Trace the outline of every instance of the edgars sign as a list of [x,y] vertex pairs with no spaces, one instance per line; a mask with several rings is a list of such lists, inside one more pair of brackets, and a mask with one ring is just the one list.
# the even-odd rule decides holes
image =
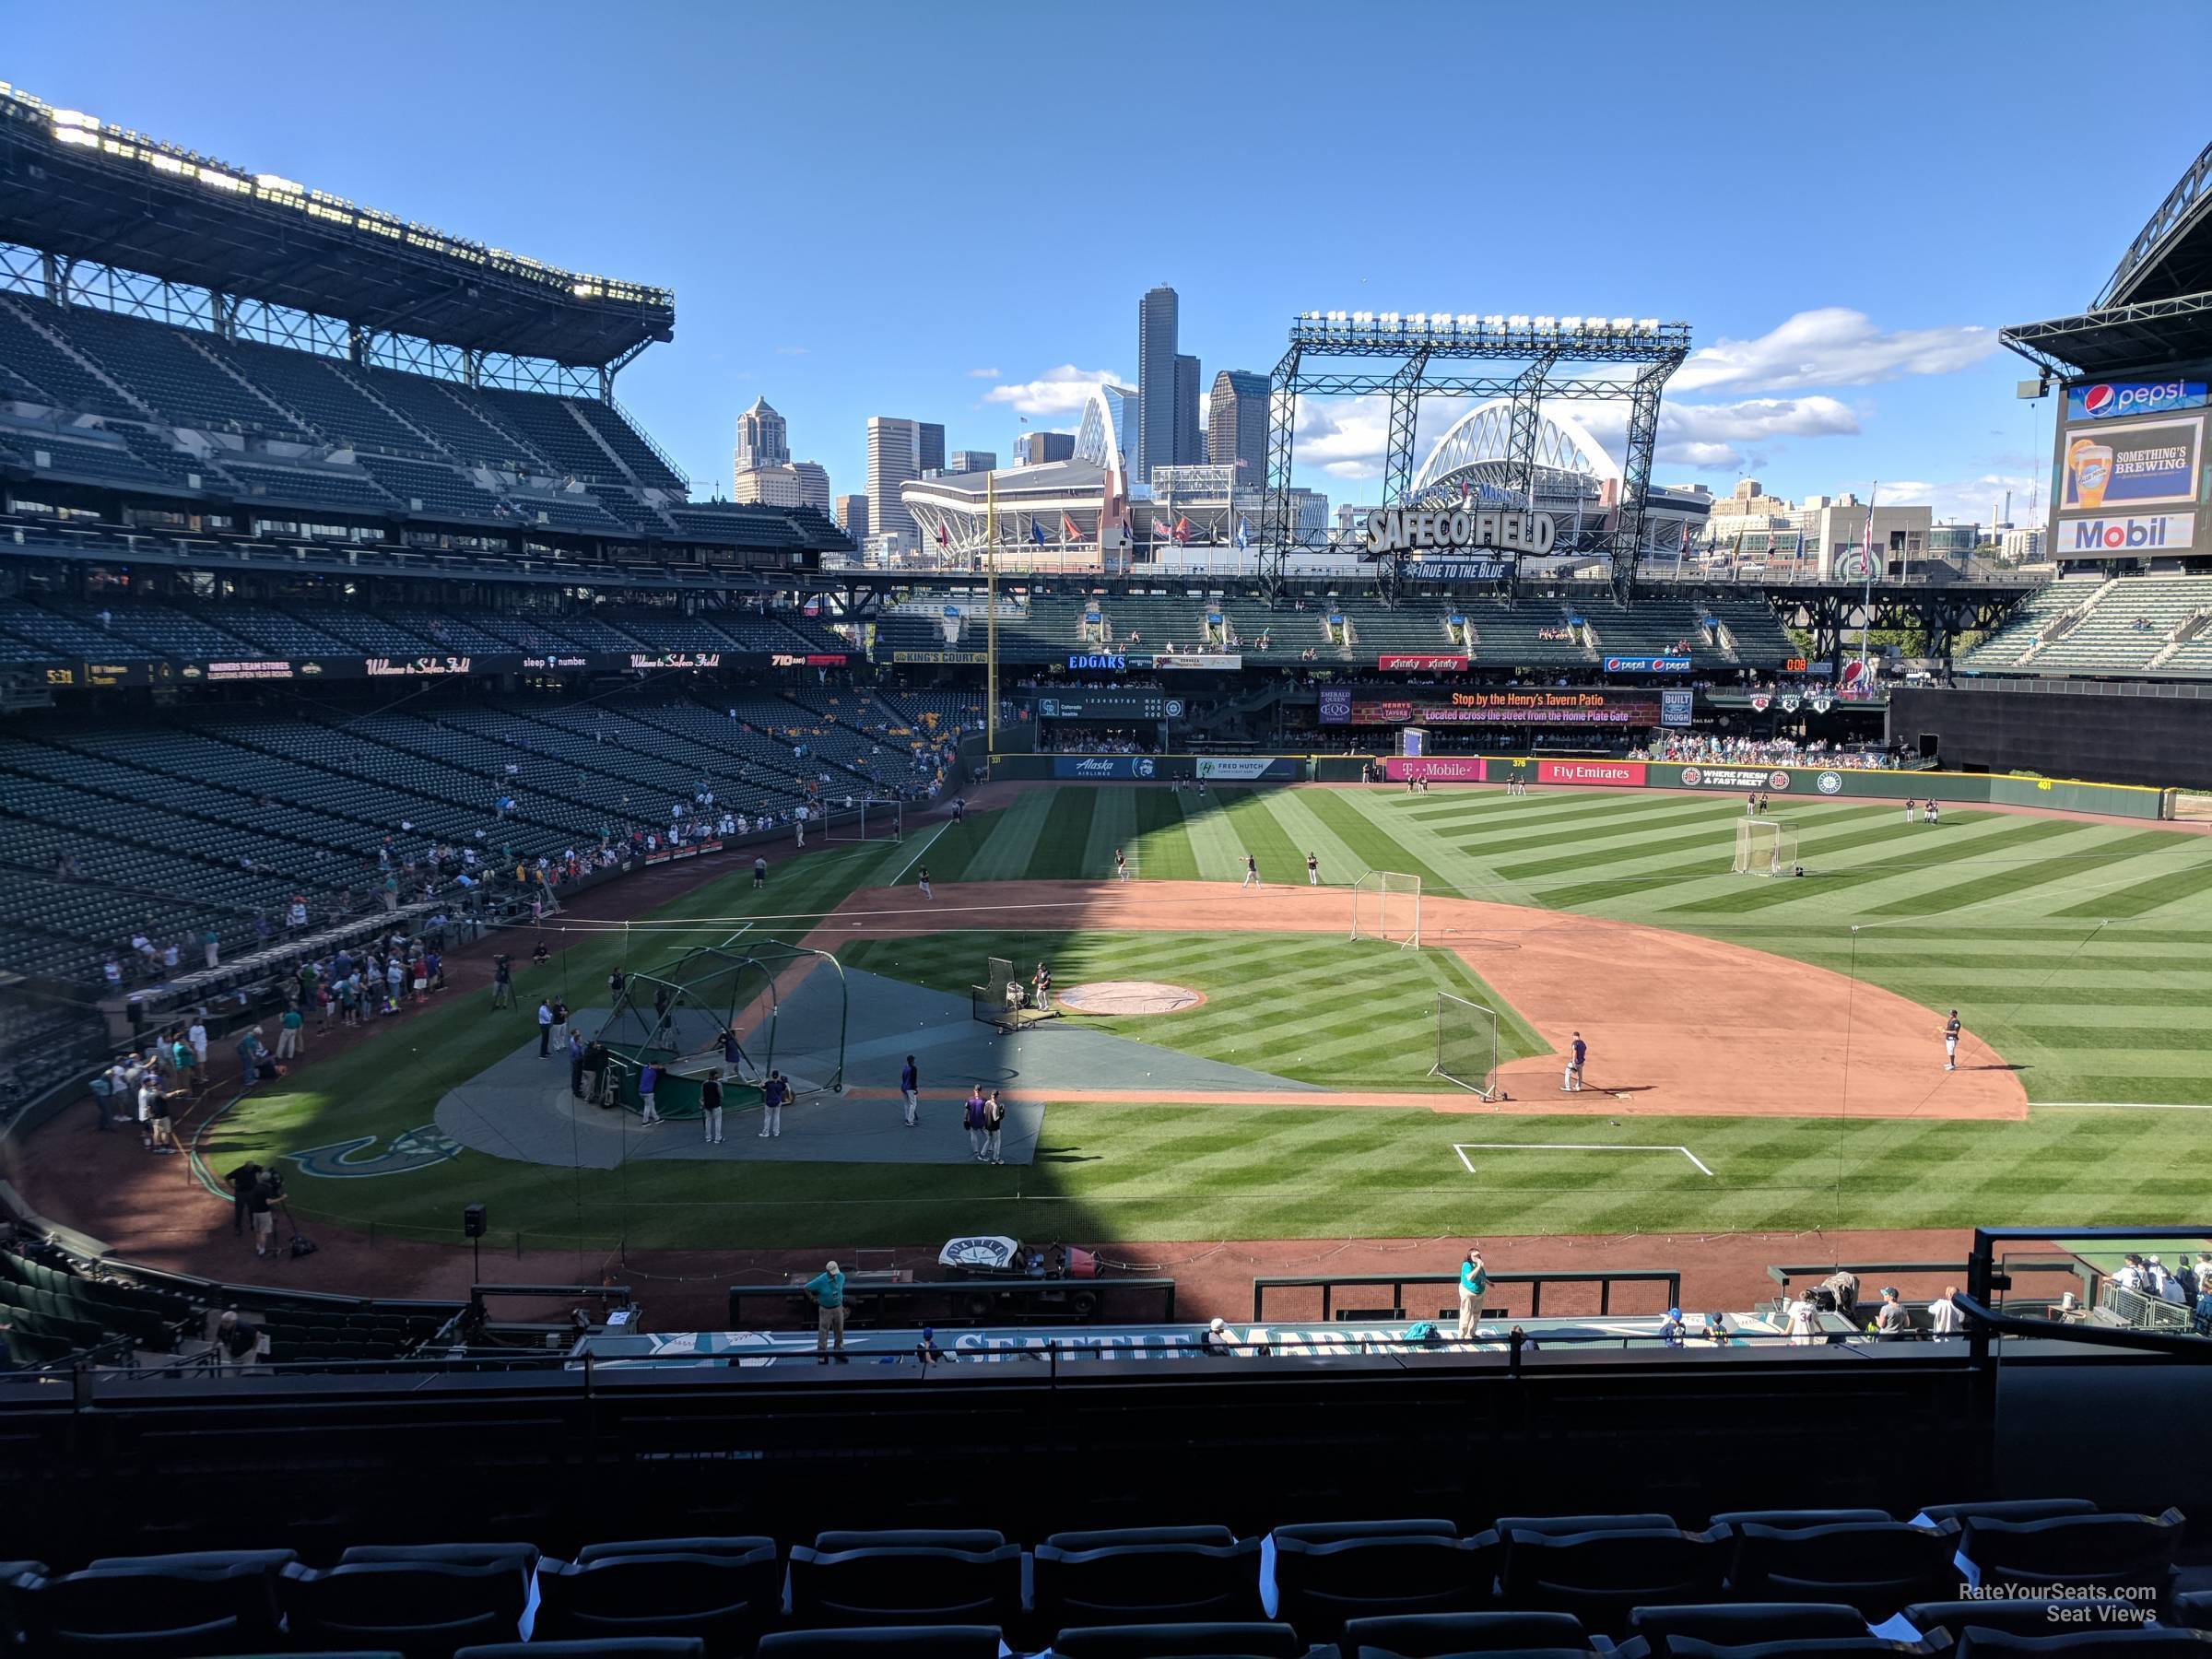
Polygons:
[[1549,515],[1488,509],[1418,511],[1393,507],[1369,516],[1365,529],[1371,554],[1414,550],[1486,548],[1518,554],[1541,555],[1551,551],[1556,533]]
[[1127,666],[1127,656],[1117,653],[1097,653],[1093,654],[1071,654],[1066,659],[1066,667],[1072,671],[1124,671]]

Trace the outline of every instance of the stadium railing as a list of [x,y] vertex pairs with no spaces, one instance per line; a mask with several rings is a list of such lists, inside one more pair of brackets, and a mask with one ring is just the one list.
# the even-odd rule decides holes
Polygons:
[[[1376,1309],[1341,1310],[1337,1305],[1339,1290],[1388,1286],[1391,1291],[1389,1317],[1406,1316],[1406,1287],[1436,1287],[1455,1295],[1458,1279],[1455,1273],[1408,1275],[1254,1277],[1253,1321],[1259,1324],[1267,1318],[1267,1297],[1295,1290],[1320,1290],[1320,1321],[1375,1317]],[[1597,1285],[1600,1316],[1611,1314],[1614,1286],[1630,1284],[1665,1284],[1666,1291],[1662,1309],[1680,1306],[1681,1273],[1668,1268],[1585,1273],[1562,1271],[1494,1272],[1488,1275],[1490,1289],[1516,1284],[1531,1287],[1529,1318],[1541,1317],[1543,1295],[1546,1286]]]
[[[1108,1300],[1115,1302],[1114,1323],[1175,1324],[1175,1280],[1165,1277],[1077,1279],[976,1278],[886,1283],[848,1282],[844,1295],[849,1329],[907,1328],[924,1324],[953,1328],[988,1324],[1066,1324],[1105,1319]],[[730,1327],[741,1330],[813,1323],[814,1307],[799,1284],[728,1287]]]

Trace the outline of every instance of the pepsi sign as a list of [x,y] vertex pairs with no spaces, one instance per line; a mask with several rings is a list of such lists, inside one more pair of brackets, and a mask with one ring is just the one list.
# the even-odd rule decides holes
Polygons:
[[2067,394],[2067,418],[2071,420],[2093,420],[2182,410],[2205,406],[2207,401],[2207,383],[2179,379],[2163,381],[2101,382],[2070,387]]

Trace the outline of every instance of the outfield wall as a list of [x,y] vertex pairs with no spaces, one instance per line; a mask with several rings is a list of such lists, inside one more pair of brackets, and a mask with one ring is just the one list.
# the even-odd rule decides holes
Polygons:
[[1001,755],[993,758],[993,777],[999,780],[1149,782],[1202,780],[1273,783],[1306,781],[1357,782],[1371,764],[1390,782],[1418,778],[1440,783],[1502,782],[1517,777],[1540,785],[1626,789],[1651,788],[1739,794],[1756,792],[1786,798],[1932,799],[1946,805],[1990,805],[2048,808],[2125,818],[2155,819],[2173,817],[2171,791],[2147,787],[1968,772],[1700,764],[1651,761],[1455,755],[1367,758],[1336,756],[1215,757],[1133,755]]

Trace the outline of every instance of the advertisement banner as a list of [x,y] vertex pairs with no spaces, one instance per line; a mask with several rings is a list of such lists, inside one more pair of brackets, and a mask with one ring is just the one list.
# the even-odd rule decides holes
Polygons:
[[1190,670],[1198,669],[1238,670],[1243,665],[1241,653],[1156,653],[1151,660],[1153,668],[1164,670]]
[[844,667],[848,662],[847,654],[842,653],[771,653],[770,666],[782,668],[795,667]]
[[1305,769],[1301,759],[1287,757],[1199,757],[1196,761],[1196,774],[1201,780],[1290,782],[1302,780]]
[[1151,780],[1159,774],[1154,758],[1147,756],[1063,756],[1051,757],[1053,777],[1056,779],[1081,780]]
[[2066,393],[2066,420],[2070,422],[2165,414],[2206,406],[2208,390],[2205,382],[2173,379],[2158,381],[2101,382],[2071,386]]
[[1538,783],[1582,785],[1643,786],[1646,782],[1647,763],[1637,761],[1570,760],[1540,759],[1535,763]]
[[1687,656],[1609,656],[1605,659],[1605,672],[1609,673],[1688,673],[1692,661]]
[[1390,782],[1415,780],[1452,782],[1480,782],[1486,780],[1486,764],[1483,758],[1469,756],[1391,756],[1384,759],[1382,774]]
[[2065,434],[2059,505],[2063,512],[2090,512],[2143,505],[2194,503],[2197,493],[2204,418],[2195,416],[2178,418],[2092,424],[2083,429],[2069,428]]
[[1377,667],[1382,671],[1409,672],[1464,672],[1469,664],[1466,655],[1387,653],[1378,655]]
[[2196,513],[2183,512],[2060,521],[2057,550],[2064,553],[2099,554],[2136,550],[2147,552],[2192,549]]
[[1792,773],[1780,769],[1750,768],[1687,764],[1680,767],[1677,782],[1681,787],[1737,792],[1787,793],[1792,787]]
[[1657,692],[1619,689],[1594,690],[1524,688],[1453,692],[1444,699],[1378,699],[1357,694],[1347,688],[1322,688],[1318,714],[1321,724],[1362,725],[1455,724],[1650,727],[1660,724],[1661,705]]
[[1660,694],[1661,709],[1661,724],[1669,727],[1688,728],[1693,724],[1694,691],[1688,688],[1664,689]]
[[987,653],[977,651],[893,650],[889,659],[895,664],[981,665],[988,661]]

